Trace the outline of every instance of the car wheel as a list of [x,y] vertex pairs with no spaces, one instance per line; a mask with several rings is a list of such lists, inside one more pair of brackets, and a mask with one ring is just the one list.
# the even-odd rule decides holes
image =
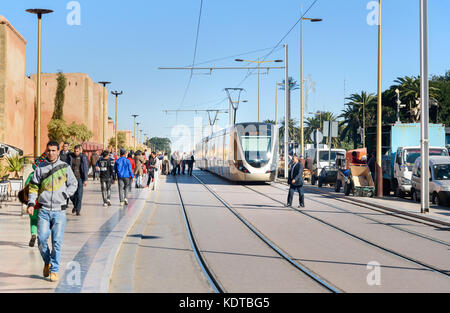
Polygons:
[[438,206],[442,206],[443,204],[441,199],[438,194],[435,194],[434,200],[436,200],[432,203],[434,203]]
[[395,196],[400,198],[404,198],[405,197],[405,193],[398,187],[400,186],[396,186],[395,192]]

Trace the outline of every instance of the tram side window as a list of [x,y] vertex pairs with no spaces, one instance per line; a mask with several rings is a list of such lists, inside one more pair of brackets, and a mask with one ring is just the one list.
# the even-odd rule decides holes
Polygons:
[[228,159],[229,149],[229,133],[226,133],[224,139],[224,160],[227,160]]

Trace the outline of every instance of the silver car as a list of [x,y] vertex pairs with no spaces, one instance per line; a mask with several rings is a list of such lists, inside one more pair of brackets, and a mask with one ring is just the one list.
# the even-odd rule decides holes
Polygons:
[[[450,156],[429,156],[429,165],[430,177],[429,186],[430,196],[433,204],[442,205],[446,205],[450,204]],[[412,175],[412,186],[411,190],[413,201],[420,202],[421,180],[421,159],[419,156],[414,164]]]

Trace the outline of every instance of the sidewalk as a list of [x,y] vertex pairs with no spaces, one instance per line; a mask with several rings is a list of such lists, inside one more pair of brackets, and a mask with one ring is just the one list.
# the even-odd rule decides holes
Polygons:
[[76,216],[71,213],[73,206],[71,202],[67,211],[67,222],[62,247],[60,270],[58,283],[53,283],[42,276],[43,264],[38,248],[37,240],[33,248],[28,246],[30,235],[29,219],[28,215],[21,216],[21,205],[18,201],[6,203],[0,210],[0,277],[0,292],[106,292],[110,274],[115,256],[125,235],[143,208],[146,200],[150,193],[149,189],[133,189],[128,198],[130,204],[120,208],[119,203],[117,182],[112,187],[112,192],[111,196],[112,206],[104,208],[99,181],[93,182],[91,178],[84,189],[81,216]]
[[[400,214],[430,222],[439,224],[441,225],[450,226],[450,208],[448,207],[430,204],[430,212],[425,214],[420,213],[421,207],[420,203],[413,202],[409,197],[405,199],[398,198],[391,196],[380,198],[355,197],[351,196],[346,197],[343,192],[337,193],[334,191],[334,187],[324,187],[320,188],[316,185],[314,186],[307,183],[305,186],[305,190],[312,190],[312,191],[325,193],[337,197],[345,199],[365,205],[369,205],[395,213]],[[278,179],[275,181],[286,184],[286,180]]]

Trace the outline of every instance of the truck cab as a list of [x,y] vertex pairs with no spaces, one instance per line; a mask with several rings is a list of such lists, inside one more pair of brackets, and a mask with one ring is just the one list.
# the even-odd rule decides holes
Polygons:
[[[417,159],[420,155],[421,150],[420,146],[411,146],[407,147],[398,147],[395,155],[394,166],[394,176],[393,187],[395,195],[399,197],[403,197],[407,194],[411,194],[412,180],[411,182],[414,164]],[[429,147],[429,156],[449,156],[447,149],[444,147]]]

